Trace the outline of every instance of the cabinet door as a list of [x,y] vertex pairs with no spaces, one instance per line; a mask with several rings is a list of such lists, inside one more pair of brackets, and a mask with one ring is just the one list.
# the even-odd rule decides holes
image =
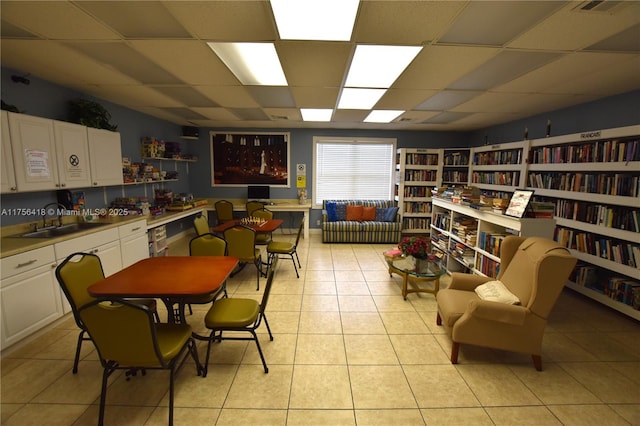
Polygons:
[[2,322],[0,344],[4,348],[18,341],[62,316],[61,294],[59,286],[55,278],[53,264],[39,267],[29,271],[15,275],[2,281],[1,295],[0,300]]
[[88,146],[87,127],[80,125],[58,121],[54,121],[54,127],[59,178],[60,187],[68,189],[73,188],[90,187],[91,183],[90,167]]
[[105,276],[109,276],[121,270],[122,268],[122,261],[119,241],[113,241],[113,242],[105,244],[90,251],[95,254],[100,258]]
[[16,178],[16,184],[20,191],[31,191],[57,189],[57,169],[53,120],[14,113],[9,113],[9,127]]
[[6,111],[1,111],[1,121],[0,125],[1,129],[1,138],[0,142],[2,149],[0,156],[2,161],[1,164],[0,191],[3,193],[9,193],[17,191],[11,143],[9,131],[8,112]]
[[91,167],[91,185],[96,186],[119,185],[123,184],[121,139],[119,133],[100,129],[88,128],[89,152]]
[[137,262],[138,261],[149,257],[148,240],[147,232],[139,234],[121,240],[122,267],[125,268]]

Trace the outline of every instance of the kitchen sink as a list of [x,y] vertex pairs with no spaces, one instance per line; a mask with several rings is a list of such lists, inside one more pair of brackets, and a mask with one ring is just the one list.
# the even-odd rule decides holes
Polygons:
[[16,237],[25,238],[53,238],[71,234],[85,230],[97,228],[107,225],[106,223],[99,223],[83,222],[81,223],[76,223],[64,225],[56,227],[49,227],[19,235]]

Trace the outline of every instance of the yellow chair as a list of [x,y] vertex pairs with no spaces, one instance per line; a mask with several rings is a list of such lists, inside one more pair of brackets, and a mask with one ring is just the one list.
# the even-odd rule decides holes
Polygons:
[[288,255],[291,259],[298,278],[299,278],[298,268],[296,266],[294,255],[298,262],[298,266],[301,268],[300,261],[297,252],[297,247],[299,243],[303,229],[304,223],[304,217],[300,224],[295,242],[296,243],[274,241],[270,242],[267,247],[268,261],[268,268],[269,268],[274,258],[278,257],[281,255]]
[[[272,342],[273,338],[265,313],[266,308],[273,281],[278,259],[273,260],[272,267],[269,271],[261,303],[253,299],[231,297],[215,301],[205,317],[205,326],[211,330],[208,344],[203,376],[207,375],[211,346],[212,341],[233,340],[254,340],[262,361],[265,373],[269,372],[256,332],[263,319]],[[244,331],[250,333],[252,337],[241,337],[233,335],[228,337],[223,336],[224,331],[240,332]]]
[[257,274],[257,290],[259,290],[259,282],[262,271],[262,261],[260,249],[256,248],[256,234],[254,230],[248,227],[241,225],[236,225],[224,231],[224,238],[227,243],[227,255],[239,258],[239,269],[231,275],[233,276],[248,263],[253,263],[256,268]]
[[248,201],[246,204],[246,212],[248,217],[252,216],[252,215],[255,210],[259,210],[264,208],[265,204],[264,202],[258,201]]
[[[56,268],[55,273],[57,280],[63,291],[71,307],[76,324],[80,328],[72,372],[76,374],[78,370],[79,358],[83,341],[90,341],[91,337],[86,337],[86,328],[78,314],[78,310],[82,307],[92,302],[96,299],[89,295],[87,288],[91,285],[105,278],[101,262],[99,257],[93,254],[77,252],[70,255]],[[137,303],[145,305],[154,315],[157,322],[159,322],[159,317],[156,309],[157,305],[155,299],[138,299]]]
[[[209,233],[207,234],[200,235],[190,240],[189,245],[189,252],[190,256],[225,256],[227,253],[227,244],[225,240],[213,234]],[[184,303],[189,305],[190,314],[193,314],[191,304],[206,304],[210,303],[214,300],[222,293],[227,297],[226,284],[226,280],[219,290],[209,295],[204,296],[192,297],[184,300]]]
[[[502,285],[491,278],[476,275],[453,273],[449,288],[437,292],[437,325],[444,325],[452,338],[451,363],[457,364],[460,344],[467,344],[509,351],[531,354],[535,369],[542,370],[541,352],[543,336],[548,317],[577,261],[566,249],[554,241],[545,238],[508,236],[502,241],[500,253],[500,272],[497,277]],[[479,297],[484,293],[479,286],[490,281],[491,296],[502,295],[501,302]]]
[[104,425],[104,419],[108,377],[118,369],[170,369],[169,404],[169,425],[173,425],[174,384],[176,372],[190,354],[195,362],[197,374],[201,376],[203,369],[198,358],[197,350],[191,327],[186,324],[154,323],[151,311],[145,306],[121,299],[114,299],[106,301],[94,301],[80,308],[79,315],[96,347],[103,369],[98,425]]
[[207,217],[201,214],[199,214],[194,218],[193,223],[194,228],[196,232],[196,235],[201,235],[211,233]]
[[214,204],[217,217],[217,221],[218,225],[222,224],[226,222],[234,220],[233,211],[233,205],[230,201],[224,200],[219,200]]
[[[273,219],[273,212],[264,208],[260,208],[262,209],[257,209],[252,212],[252,216],[255,217],[267,220]],[[256,233],[256,245],[265,245],[270,243],[272,239],[272,232],[266,233],[260,232],[262,233]]]

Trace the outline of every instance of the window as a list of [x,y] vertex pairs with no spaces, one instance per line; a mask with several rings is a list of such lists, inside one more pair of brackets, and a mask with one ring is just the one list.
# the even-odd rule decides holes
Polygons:
[[362,138],[352,139],[320,137],[314,137],[314,170],[313,189],[314,205],[321,206],[323,201],[327,199],[382,199],[391,200],[393,195],[393,176],[396,145],[396,139]]

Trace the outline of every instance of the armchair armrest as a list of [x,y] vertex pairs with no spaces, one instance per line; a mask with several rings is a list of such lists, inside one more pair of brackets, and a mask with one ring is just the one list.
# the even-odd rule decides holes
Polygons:
[[483,300],[473,300],[469,302],[467,311],[470,316],[480,318],[484,320],[494,321],[514,325],[523,325],[529,312],[529,309],[523,306],[517,305],[511,305],[498,302]]
[[470,291],[474,291],[474,289],[480,285],[492,280],[492,278],[471,274],[458,273],[454,272],[452,276],[451,282],[448,288],[452,289]]

